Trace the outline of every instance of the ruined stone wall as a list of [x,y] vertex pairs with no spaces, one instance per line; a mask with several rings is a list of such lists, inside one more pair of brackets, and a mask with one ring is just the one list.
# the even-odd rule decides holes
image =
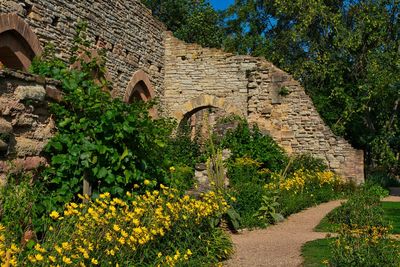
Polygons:
[[363,152],[355,149],[343,138],[335,136],[330,129],[323,121],[316,110],[311,100],[299,83],[288,74],[279,69],[264,59],[247,56],[237,56],[214,49],[203,48],[198,45],[185,43],[168,34],[166,38],[166,55],[165,94],[163,100],[170,115],[182,120],[186,114],[204,107],[211,106],[221,108],[232,113],[241,114],[249,119],[249,121],[258,123],[260,129],[268,133],[289,153],[311,153],[317,157],[324,159],[331,169],[345,177],[360,182],[364,180],[363,159]]
[[247,96],[248,98],[247,86],[248,80],[245,74],[255,67],[255,63],[253,58],[245,56],[235,56],[232,54],[225,53],[217,49],[203,49],[200,45],[194,44],[187,44],[174,37],[171,33],[167,33],[165,44],[166,49],[165,78],[165,92],[162,100],[168,110],[168,114],[173,116],[179,119],[188,112],[206,106],[214,106],[220,108],[228,108],[231,112],[239,114],[244,116],[247,115]]
[[58,82],[19,72],[0,71],[0,178],[7,172],[12,169],[29,170],[36,168],[39,164],[44,164],[45,160],[40,155],[45,145],[54,134],[55,128],[55,124],[48,110],[48,101],[59,101],[62,97],[61,93],[57,88]]
[[150,10],[144,7],[140,0],[98,0],[94,1],[88,0],[27,0],[23,1],[11,0],[1,0],[0,5],[0,13],[16,13],[29,24],[40,40],[42,47],[50,42],[54,44],[60,58],[68,59],[72,41],[75,31],[77,20],[86,20],[89,24],[88,37],[96,47],[105,49],[107,58],[106,67],[114,86],[117,90],[115,94],[122,97],[132,76],[136,70],[141,69],[148,74],[155,89],[157,95],[162,95],[164,70],[164,56],[163,33],[165,26],[153,17]]

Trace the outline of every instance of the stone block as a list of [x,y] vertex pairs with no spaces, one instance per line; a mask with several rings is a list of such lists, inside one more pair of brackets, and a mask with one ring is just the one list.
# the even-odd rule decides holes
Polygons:
[[4,119],[2,118],[0,118],[0,134],[10,134],[13,130],[12,124]]
[[33,86],[18,86],[15,91],[15,97],[19,100],[27,100],[44,101],[46,95],[46,91],[43,86],[37,85]]
[[42,151],[46,143],[35,140],[30,139],[23,137],[17,137],[15,138],[16,142],[14,149],[18,157],[35,156],[39,155]]

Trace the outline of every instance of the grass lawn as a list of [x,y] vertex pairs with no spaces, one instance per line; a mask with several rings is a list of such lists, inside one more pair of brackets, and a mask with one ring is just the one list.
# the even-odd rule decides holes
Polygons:
[[302,255],[304,259],[304,266],[307,267],[327,266],[322,263],[325,260],[330,258],[330,244],[331,240],[334,240],[331,238],[327,238],[325,239],[320,239],[308,242],[302,247]]
[[[382,207],[384,211],[384,218],[393,226],[393,230],[390,232],[393,234],[400,234],[400,202],[381,202]],[[334,224],[328,221],[327,216],[321,220],[321,222],[315,227],[315,231],[320,232],[336,232],[339,226],[338,224]]]
[[340,224],[336,224],[329,222],[328,218],[326,215],[315,228],[314,230],[317,232],[327,232],[332,233],[337,232],[339,225]]
[[384,210],[384,218],[388,221],[389,221],[393,228],[391,232],[393,234],[400,234],[400,202],[382,202],[382,207]]

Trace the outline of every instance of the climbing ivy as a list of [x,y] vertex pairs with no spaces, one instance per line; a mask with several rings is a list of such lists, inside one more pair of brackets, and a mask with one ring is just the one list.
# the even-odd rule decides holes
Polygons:
[[166,159],[162,156],[169,143],[169,137],[174,125],[169,119],[152,119],[148,112],[154,103],[135,102],[131,104],[124,103],[118,99],[113,99],[105,88],[109,86],[105,80],[97,78],[104,72],[104,65],[100,59],[83,60],[79,55],[83,53],[90,56],[85,34],[86,24],[80,23],[78,27],[72,50],[69,64],[79,66],[79,69],[74,69],[62,61],[55,58],[51,49],[47,49],[41,58],[34,60],[31,69],[34,73],[59,80],[64,94],[63,101],[59,103],[51,103],[51,111],[56,121],[57,135],[50,141],[45,150],[45,154],[49,159],[50,166],[43,174],[48,190],[48,205],[67,202],[77,193],[82,192],[83,179],[87,180],[92,186],[94,194],[107,191],[117,195],[134,188],[134,184],[143,185],[138,190],[156,186],[157,183],[162,183],[169,167]]

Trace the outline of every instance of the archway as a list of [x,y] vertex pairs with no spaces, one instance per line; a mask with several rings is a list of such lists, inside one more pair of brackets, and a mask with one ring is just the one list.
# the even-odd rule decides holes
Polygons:
[[41,51],[40,43],[37,37],[28,24],[15,14],[0,14],[0,68],[7,68],[19,70],[28,70],[33,58],[36,56],[40,55]]
[[139,70],[135,72],[130,81],[125,92],[124,99],[124,101],[128,103],[132,103],[134,101],[144,101],[146,102],[154,98],[155,94],[153,87],[147,75],[144,71],[140,70]]
[[219,119],[231,114],[242,116],[244,116],[243,112],[231,104],[225,101],[225,99],[210,95],[201,95],[188,101],[176,109],[177,111],[172,115],[179,121],[178,131],[183,130],[189,131],[191,137],[193,140],[196,136],[202,139],[207,139],[209,134],[209,130],[213,128]]

